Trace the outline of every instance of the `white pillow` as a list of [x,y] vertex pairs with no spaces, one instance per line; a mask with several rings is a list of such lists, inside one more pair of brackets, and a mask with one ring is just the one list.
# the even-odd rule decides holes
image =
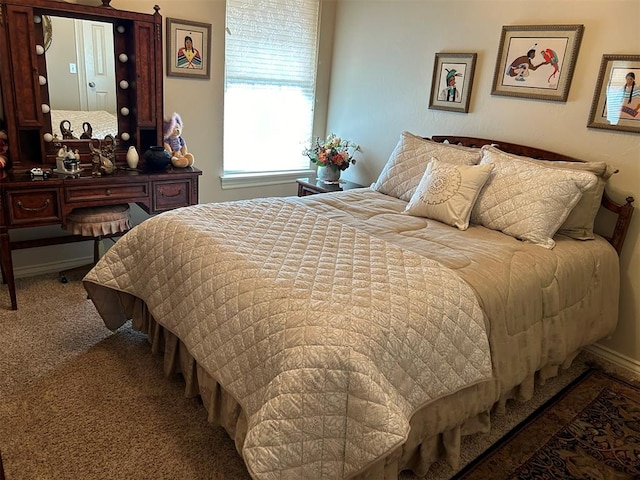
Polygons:
[[586,190],[596,185],[598,179],[594,173],[549,167],[533,162],[519,160],[517,156],[510,155],[491,146],[484,146],[480,165],[493,164],[494,168],[479,195],[471,214],[471,222],[551,249],[556,245],[552,238]]
[[479,193],[488,178],[493,166],[489,164],[485,165],[456,165],[431,158],[424,174],[405,210],[407,214],[429,218],[464,230],[468,228],[471,211]]
[[410,200],[426,169],[427,164],[432,157],[439,160],[460,165],[473,165],[478,163],[480,159],[480,149],[440,143],[421,138],[405,131],[401,135],[399,141],[390,156],[380,175],[372,188],[381,193],[406,201]]
[[[584,162],[552,161],[508,154],[496,148],[498,152],[521,161],[529,161],[552,168],[559,168],[591,172],[597,176],[598,180],[594,186],[586,190],[578,203],[572,210],[564,222],[560,227],[557,233],[566,235],[572,238],[582,240],[589,240],[595,238],[593,230],[595,218],[599,210],[604,189],[608,179],[613,175],[615,169],[605,162]],[[491,147],[486,147],[487,151]]]

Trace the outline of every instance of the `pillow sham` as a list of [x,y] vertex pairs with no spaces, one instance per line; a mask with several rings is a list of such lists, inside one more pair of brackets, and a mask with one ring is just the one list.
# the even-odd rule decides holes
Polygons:
[[427,164],[432,157],[439,160],[459,165],[470,165],[477,164],[480,159],[480,149],[440,143],[422,138],[405,131],[401,135],[399,140],[377,180],[372,187],[376,191],[408,202],[413,195],[426,169]]
[[456,165],[440,161],[432,157],[427,166],[424,174],[414,193],[406,207],[404,213],[436,220],[465,231],[469,225],[469,220],[473,206],[481,189],[487,180],[494,165]]
[[481,165],[493,163],[494,167],[473,208],[471,216],[471,222],[550,249],[556,246],[553,237],[585,192],[597,184],[597,176],[591,172],[549,167],[536,162],[527,161],[501,151],[491,146],[484,146],[482,150]]
[[567,218],[558,231],[558,233],[580,240],[591,240],[595,238],[594,229],[595,219],[600,208],[605,187],[609,178],[610,178],[616,170],[605,162],[550,162],[552,167],[590,172],[596,175],[597,181],[595,185],[584,192],[582,197],[578,203],[572,210]]
[[529,161],[548,167],[590,172],[596,175],[598,180],[594,186],[586,190],[576,206],[572,210],[557,232],[578,240],[590,240],[595,238],[593,230],[596,216],[599,210],[604,189],[608,180],[616,170],[605,162],[585,162],[553,161],[513,155],[502,151],[494,147],[485,147],[486,151],[493,149],[516,160]]

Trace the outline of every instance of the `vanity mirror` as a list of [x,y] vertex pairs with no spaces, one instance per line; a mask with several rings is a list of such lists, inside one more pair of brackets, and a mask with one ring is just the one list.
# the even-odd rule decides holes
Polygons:
[[[51,126],[51,132],[63,138],[67,131],[75,139],[102,138],[108,135],[118,137],[118,129],[113,26],[109,23],[93,20],[86,20],[46,15],[42,17],[45,36],[45,50]],[[49,41],[47,43],[47,22],[50,26]]]
[[128,146],[135,146],[138,151],[145,151],[149,146],[162,144],[162,24],[158,6],[154,7],[154,13],[147,14],[118,10],[109,6],[110,0],[102,0],[102,5],[90,6],[51,0],[0,0],[0,74],[2,123],[8,131],[12,167],[32,168],[33,164],[55,165],[57,153],[62,144],[79,151],[82,164],[90,164],[89,138],[103,138],[109,134],[117,139],[116,162],[124,163]]

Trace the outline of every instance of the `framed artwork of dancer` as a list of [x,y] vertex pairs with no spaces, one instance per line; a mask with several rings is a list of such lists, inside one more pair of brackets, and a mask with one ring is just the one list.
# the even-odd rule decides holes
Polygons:
[[436,53],[429,108],[468,113],[476,59],[477,53]]
[[629,132],[640,133],[640,55],[603,55],[587,126],[590,127]]
[[210,50],[211,24],[200,23],[182,20],[166,18],[166,65],[168,76],[175,76],[210,79]]
[[499,95],[566,102],[584,29],[583,25],[551,25],[549,26],[503,26],[492,87],[492,95]]

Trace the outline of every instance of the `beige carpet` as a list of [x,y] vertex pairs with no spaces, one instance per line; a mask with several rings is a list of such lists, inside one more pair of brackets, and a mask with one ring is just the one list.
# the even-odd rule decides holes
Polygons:
[[[248,475],[233,443],[222,429],[208,424],[205,410],[199,400],[184,398],[184,385],[180,377],[166,379],[162,372],[162,358],[151,354],[145,337],[126,326],[114,333],[105,328],[79,282],[59,283],[56,274],[17,280],[19,311],[10,311],[6,287],[0,290],[0,447],[7,480],[66,479],[181,479],[249,479]],[[570,369],[542,387],[533,402],[524,407],[516,404],[511,405],[506,415],[494,419],[493,433],[465,439],[463,465],[471,460],[584,370],[590,359],[582,354]],[[454,473],[445,464],[438,464],[427,478],[447,479]],[[401,480],[416,480],[416,475],[403,472]]]

